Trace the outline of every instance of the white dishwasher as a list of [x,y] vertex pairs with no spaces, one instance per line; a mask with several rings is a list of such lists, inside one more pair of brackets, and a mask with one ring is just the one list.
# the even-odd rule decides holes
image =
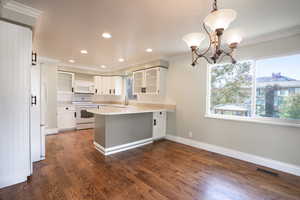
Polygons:
[[57,115],[57,124],[59,131],[63,131],[75,129],[76,127],[76,113],[75,106],[71,104],[69,105],[62,105],[58,106]]

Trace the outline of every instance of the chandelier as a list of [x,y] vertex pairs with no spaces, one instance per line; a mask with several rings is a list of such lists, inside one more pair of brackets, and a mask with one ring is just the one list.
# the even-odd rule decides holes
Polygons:
[[209,46],[205,49],[199,45],[205,40],[205,33],[190,33],[184,36],[183,39],[191,49],[192,53],[192,66],[198,65],[198,58],[204,58],[208,63],[213,64],[220,62],[225,56],[228,56],[233,64],[237,63],[232,54],[242,39],[239,35],[233,35],[227,39],[227,44],[224,49],[222,42],[222,36],[224,32],[229,26],[231,22],[235,20],[237,14],[234,10],[230,9],[218,9],[217,4],[217,0],[214,0],[213,5],[213,9],[209,15],[204,19],[203,26],[204,29],[209,38]]

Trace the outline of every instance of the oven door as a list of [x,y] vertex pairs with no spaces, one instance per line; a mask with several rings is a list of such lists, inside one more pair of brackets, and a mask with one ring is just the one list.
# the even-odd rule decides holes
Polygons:
[[94,123],[95,119],[94,118],[94,114],[92,113],[87,112],[87,110],[91,108],[95,108],[95,106],[88,106],[84,107],[77,107],[76,110],[76,122],[77,124],[84,123]]

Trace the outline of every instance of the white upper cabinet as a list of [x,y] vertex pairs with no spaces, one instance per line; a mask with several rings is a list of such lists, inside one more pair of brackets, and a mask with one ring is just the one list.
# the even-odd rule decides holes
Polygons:
[[137,71],[133,73],[133,94],[137,95],[138,94],[146,94],[159,95],[163,93],[165,89],[166,73],[167,69],[159,67],[155,67],[157,68],[153,68]]
[[146,91],[147,94],[159,94],[159,78],[160,68],[154,68],[146,70],[145,71],[145,75]]
[[95,95],[114,95],[119,96],[117,95],[122,95],[123,81],[122,77],[120,76],[96,76],[94,77],[95,87]]
[[95,86],[94,90],[95,88],[94,93],[96,95],[101,95],[102,89],[102,82],[101,84],[102,80],[102,77],[100,76],[94,76],[94,88]]
[[76,80],[75,81],[74,88],[75,93],[85,93],[87,94],[94,93],[94,82],[92,81]]
[[57,79],[58,80],[57,84],[57,88],[59,93],[73,93],[74,91],[74,73],[58,71],[57,76],[58,76]]
[[111,81],[111,77],[105,76],[102,77],[102,83],[101,81],[102,85],[102,95],[110,95],[112,94]]

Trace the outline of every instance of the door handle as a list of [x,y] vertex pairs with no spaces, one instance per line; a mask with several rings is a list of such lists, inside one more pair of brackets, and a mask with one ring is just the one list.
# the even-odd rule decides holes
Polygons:
[[77,115],[76,112],[74,112],[74,116],[76,119]]
[[115,89],[113,89],[113,94],[115,94]]
[[31,105],[35,105],[36,107],[37,103],[37,97],[35,96],[31,96]]
[[97,91],[99,90],[95,89],[95,94],[97,94]]

